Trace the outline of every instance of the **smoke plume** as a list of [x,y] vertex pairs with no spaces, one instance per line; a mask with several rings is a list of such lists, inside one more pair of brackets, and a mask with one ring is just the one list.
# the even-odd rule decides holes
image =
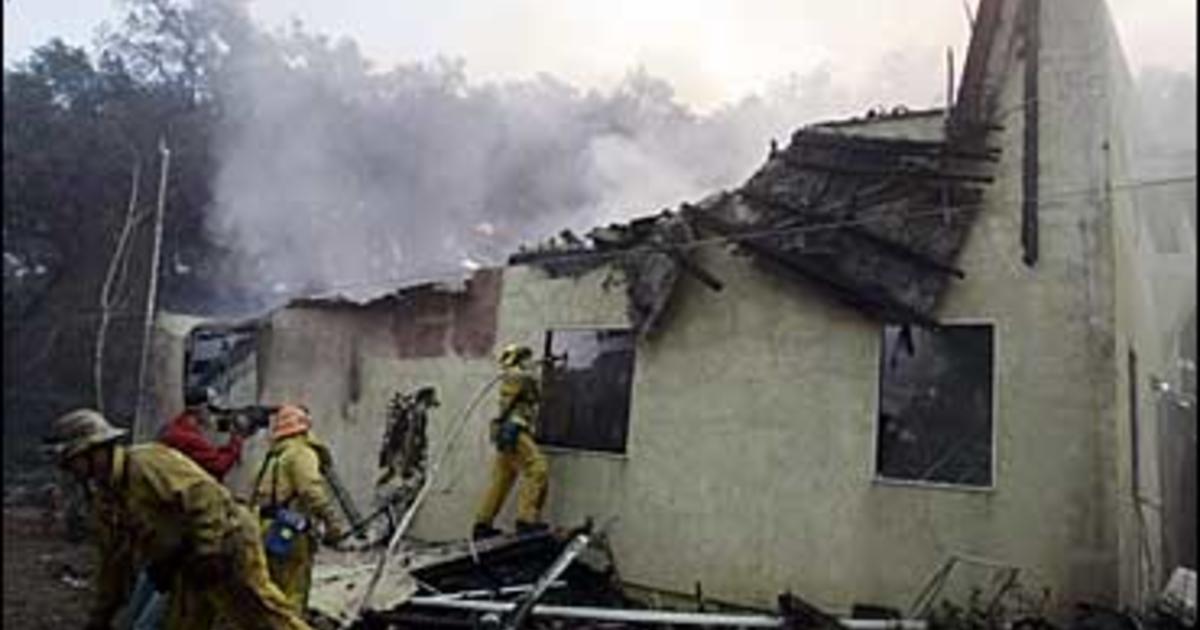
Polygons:
[[[288,31],[268,35],[242,18],[219,81],[223,112],[215,153],[219,166],[209,224],[210,237],[236,253],[227,276],[251,292],[284,296],[332,291],[361,295],[472,266],[500,263],[520,245],[539,241],[568,227],[576,231],[661,210],[741,183],[763,160],[772,137],[783,144],[792,130],[817,120],[861,114],[870,107],[905,105],[913,109],[944,104],[945,54],[937,47],[899,51],[884,58],[861,85],[839,78],[828,66],[780,79],[759,92],[701,115],[678,101],[669,82],[637,67],[609,90],[584,90],[546,74],[518,81],[474,82],[464,60],[441,58],[387,68],[372,67],[350,39],[331,40],[295,25]],[[1195,75],[1150,69],[1139,77],[1139,96],[1145,112],[1147,152],[1157,157],[1137,159],[1142,178],[1171,169],[1194,172]],[[1196,209],[1194,199],[1163,218]]]
[[[785,78],[758,94],[702,115],[677,102],[670,83],[638,68],[610,90],[582,90],[546,74],[521,81],[472,83],[464,61],[442,58],[384,69],[373,69],[350,40],[333,41],[297,28],[269,36],[255,30],[234,48],[222,70],[224,121],[215,150],[219,168],[209,226],[212,237],[238,253],[232,275],[248,286],[284,295],[336,290],[350,295],[470,266],[500,262],[520,244],[541,240],[567,227],[577,230],[653,212],[741,183],[763,160],[771,137],[783,143],[794,128],[824,117],[858,114],[879,103],[879,91],[836,84],[828,68]],[[943,71],[937,50],[895,56],[884,69],[892,81],[923,101],[903,103],[911,107],[937,106]]]

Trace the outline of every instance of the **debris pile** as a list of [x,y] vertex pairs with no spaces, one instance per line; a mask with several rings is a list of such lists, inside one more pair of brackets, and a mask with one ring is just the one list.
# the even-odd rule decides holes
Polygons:
[[1195,627],[1196,619],[1197,575],[1195,570],[1182,567],[1176,567],[1161,595],[1158,607],[1162,613],[1171,617],[1187,627]]
[[351,627],[365,629],[447,627],[468,628],[488,627],[509,629],[551,627],[630,629],[672,627],[748,627],[871,630],[925,630],[925,622],[890,618],[837,619],[789,592],[780,596],[777,614],[722,609],[699,596],[694,610],[654,609],[625,592],[603,529],[594,532],[589,524],[568,532],[548,532],[427,546],[409,543],[404,570],[394,570],[392,583],[381,585],[361,619],[353,620],[348,603],[370,576],[371,560],[363,554],[317,568],[310,602],[319,627]]

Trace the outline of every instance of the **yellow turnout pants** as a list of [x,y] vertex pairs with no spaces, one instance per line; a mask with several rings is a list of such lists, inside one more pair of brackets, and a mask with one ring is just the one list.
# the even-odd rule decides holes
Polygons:
[[[307,532],[299,535],[294,541],[290,553],[283,557],[267,555],[267,562],[271,580],[282,591],[294,610],[299,614],[303,614],[307,607],[315,556],[316,540]],[[268,531],[271,520],[265,518],[262,522],[262,532]]]
[[521,431],[515,449],[510,452],[497,452],[493,463],[489,485],[476,516],[476,523],[490,525],[500,510],[518,475],[524,477],[518,495],[517,520],[528,523],[538,522],[546,497],[548,481],[548,462],[527,431]]
[[198,583],[188,572],[187,567],[182,568],[171,592],[166,626],[170,630],[210,630],[216,618],[228,620],[236,627],[248,630],[310,630],[310,626],[291,607],[281,591],[271,582],[256,520],[245,508],[238,506],[237,511],[239,526],[233,537],[231,553],[233,569],[231,575],[217,583]]

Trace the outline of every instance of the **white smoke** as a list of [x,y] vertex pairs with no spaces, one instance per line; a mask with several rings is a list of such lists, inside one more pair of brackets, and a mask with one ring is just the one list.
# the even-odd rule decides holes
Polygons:
[[[466,266],[499,263],[519,246],[570,228],[577,230],[650,213],[741,183],[764,160],[770,138],[784,144],[795,127],[824,118],[857,114],[882,103],[877,88],[836,85],[828,68],[778,81],[762,92],[702,116],[676,101],[670,83],[635,68],[611,91],[581,90],[548,75],[500,83],[471,83],[462,60],[439,59],[381,70],[373,69],[350,40],[331,41],[296,28],[270,37],[256,31],[234,47],[222,71],[223,121],[215,150],[219,168],[209,226],[213,238],[235,252],[234,273],[247,288],[282,286],[284,291],[311,292],[379,283],[385,286]],[[881,68],[904,95],[925,94],[924,101],[903,103],[910,107],[937,106],[944,73],[932,48],[924,54],[893,55]]]
[[1136,187],[1131,189],[1139,222],[1131,241],[1138,244],[1140,282],[1145,288],[1145,311],[1161,335],[1160,342],[1165,352],[1182,352],[1194,357],[1194,348],[1180,338],[1189,321],[1195,322],[1196,302],[1197,199],[1196,194],[1196,71],[1185,72],[1150,66],[1138,74],[1136,97],[1137,125],[1135,129],[1133,159],[1129,176]]

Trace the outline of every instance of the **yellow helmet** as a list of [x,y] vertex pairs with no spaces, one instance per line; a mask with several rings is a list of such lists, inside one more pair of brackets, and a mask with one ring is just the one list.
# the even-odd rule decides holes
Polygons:
[[513,343],[504,347],[499,355],[498,362],[502,367],[512,367],[521,363],[522,361],[532,357],[533,353],[532,349],[525,345]]
[[115,442],[127,434],[126,430],[112,426],[98,411],[82,408],[67,413],[54,420],[51,426],[51,435],[46,440],[53,448],[60,463],[65,462],[97,446]]

